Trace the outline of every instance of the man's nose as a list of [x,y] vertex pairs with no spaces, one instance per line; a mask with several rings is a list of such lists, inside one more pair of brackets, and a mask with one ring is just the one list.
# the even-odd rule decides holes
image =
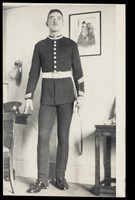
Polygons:
[[56,23],[59,21],[56,19],[55,18],[53,22]]

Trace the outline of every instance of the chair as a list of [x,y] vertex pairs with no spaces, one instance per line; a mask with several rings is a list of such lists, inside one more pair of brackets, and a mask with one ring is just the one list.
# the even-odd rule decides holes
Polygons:
[[[7,174],[3,176],[6,181],[9,180],[11,185],[12,193],[15,193],[14,185],[15,175],[15,171],[13,168],[13,152],[14,136],[14,132],[15,124],[21,124],[25,125],[28,124],[28,116],[32,115],[30,114],[21,114],[19,111],[19,107],[20,107],[22,103],[21,102],[13,101],[12,102],[8,102],[3,104],[3,108],[4,114],[3,112],[4,119],[3,128],[4,126],[3,133],[4,143],[3,147],[4,157],[4,173]],[[5,167],[6,165],[6,161],[7,163],[7,167]]]
[[[15,177],[13,167],[13,145],[14,141],[13,138],[12,123],[9,121],[4,121],[4,129],[3,134],[4,132],[3,139],[4,139],[3,144],[4,142],[3,146],[3,150],[4,162],[4,178],[7,182],[9,180],[11,187],[13,195],[15,192],[14,185],[14,181]],[[7,167],[5,167],[6,165],[7,162]]]

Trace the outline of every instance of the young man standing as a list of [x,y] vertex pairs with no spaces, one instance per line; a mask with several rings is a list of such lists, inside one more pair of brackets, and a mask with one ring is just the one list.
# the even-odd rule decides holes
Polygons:
[[81,100],[84,96],[84,87],[83,74],[79,55],[77,45],[75,42],[70,39],[65,37],[62,35],[63,21],[63,15],[61,11],[57,9],[54,9],[49,12],[46,24],[49,29],[49,36],[45,39],[39,42],[35,45],[29,77],[26,92],[25,98],[26,102],[25,107],[25,113],[27,113],[29,108],[33,110],[33,100],[34,93],[40,74],[40,69],[42,72],[42,84],[39,114],[38,117],[38,125],[39,131],[38,135],[37,156],[37,162],[38,170],[37,179],[34,185],[29,188],[27,192],[32,193],[40,192],[44,187],[44,189],[48,187],[49,165],[49,147],[50,135],[54,122],[57,113],[57,119],[58,127],[57,125],[58,144],[56,162],[56,187],[61,190],[65,190],[69,188],[69,186],[65,178],[65,174],[67,163],[68,158],[69,142],[69,133],[70,125],[72,117],[73,109],[73,104],[75,100],[74,84],[73,86],[72,76],[73,77],[77,94],[77,99],[78,105]]

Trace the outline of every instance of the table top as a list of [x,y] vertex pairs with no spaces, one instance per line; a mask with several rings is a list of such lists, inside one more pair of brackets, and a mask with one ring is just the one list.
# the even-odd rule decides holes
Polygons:
[[111,136],[115,137],[116,133],[116,125],[115,124],[113,125],[95,125],[96,129],[95,134],[97,136]]
[[95,125],[96,128],[101,129],[106,129],[110,128],[111,129],[115,129],[116,127],[116,125],[114,124],[110,125]]
[[7,113],[3,113],[4,119],[5,120],[12,120],[18,117],[21,118],[19,117],[23,118],[21,117],[25,118],[24,117],[26,118],[32,114],[28,113],[17,113],[17,114],[14,112],[5,112]]
[[32,115],[29,113],[21,113],[9,112],[5,112],[2,114],[7,115],[12,115],[19,116],[23,116]]

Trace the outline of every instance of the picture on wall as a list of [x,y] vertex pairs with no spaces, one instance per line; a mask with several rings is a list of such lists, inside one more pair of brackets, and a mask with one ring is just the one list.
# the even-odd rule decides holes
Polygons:
[[69,17],[69,38],[75,41],[78,45],[80,56],[88,56],[101,55],[101,11],[98,11],[94,12],[90,12],[82,13],[70,14]]

